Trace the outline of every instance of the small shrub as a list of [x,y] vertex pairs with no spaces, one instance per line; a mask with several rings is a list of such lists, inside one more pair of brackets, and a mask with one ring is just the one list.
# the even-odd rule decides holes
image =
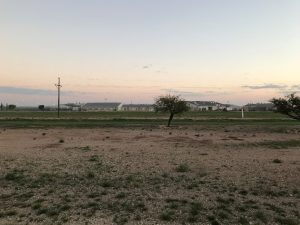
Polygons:
[[197,181],[192,181],[192,183],[187,186],[187,189],[193,189],[199,187],[199,185]]
[[216,220],[212,220],[211,223],[211,225],[220,225],[220,223]]
[[215,216],[211,215],[208,215],[207,218],[209,221],[212,221],[216,219]]
[[218,214],[219,218],[224,219],[228,219],[229,217],[227,213],[223,211],[222,211],[218,212]]
[[248,191],[246,190],[241,190],[240,189],[239,194],[243,195],[247,195],[248,193]]
[[80,147],[79,149],[85,152],[88,151],[92,150],[91,149],[90,146],[83,146],[85,147]]
[[91,179],[95,177],[95,174],[92,172],[90,170],[87,174],[87,178],[90,179]]
[[165,211],[160,214],[160,219],[166,221],[170,221],[174,219],[173,216],[174,218],[174,212],[172,211]]
[[41,208],[37,210],[36,213],[37,215],[46,214],[48,210],[46,209],[48,208]]
[[168,178],[169,176],[169,174],[165,172],[161,175],[163,178]]
[[86,208],[98,208],[98,203],[93,201],[90,201],[92,202],[89,202],[86,204]]
[[60,143],[64,143],[65,142],[64,139],[60,139],[59,142]]
[[278,159],[274,159],[273,162],[274,163],[282,163],[282,160]]
[[112,187],[113,185],[111,181],[107,180],[103,180],[101,184],[101,186],[105,188]]
[[121,199],[126,197],[126,194],[123,192],[121,192],[117,194],[116,197],[116,198]]
[[134,218],[134,220],[139,221],[142,219],[141,215],[136,215]]
[[55,217],[59,215],[59,211],[56,209],[52,209],[48,210],[49,211],[45,214],[49,217]]
[[173,209],[177,209],[179,206],[180,205],[176,202],[170,202],[170,205],[169,203],[168,208]]
[[176,172],[178,172],[182,173],[190,171],[190,169],[188,165],[186,164],[181,164],[176,168]]
[[189,213],[194,216],[198,215],[201,209],[203,209],[203,207],[201,203],[191,203],[190,209]]
[[283,225],[298,225],[298,223],[295,219],[289,218],[280,217],[276,218],[276,221]]
[[98,161],[98,156],[96,155],[92,155],[89,160],[89,161],[94,162]]
[[5,213],[7,217],[8,216],[13,216],[17,215],[17,212],[14,210],[10,210]]
[[89,198],[94,198],[99,197],[99,193],[98,193],[92,192],[94,193],[90,193],[86,196]]
[[244,217],[240,217],[238,221],[240,223],[238,224],[245,225],[249,225],[250,224],[248,220]]
[[117,224],[118,225],[123,225],[127,223],[128,221],[128,215],[115,215],[113,219],[113,222]]
[[23,173],[23,171],[19,170],[14,170],[10,172],[9,172],[5,175],[5,179],[11,181],[19,181],[24,179],[25,177]]
[[229,204],[233,203],[234,201],[234,199],[232,198],[223,198],[219,196],[218,196],[216,200],[217,200],[217,202],[228,205]]
[[66,211],[72,208],[71,207],[71,206],[67,204],[65,204],[59,207],[60,211]]
[[193,223],[197,222],[198,218],[197,215],[189,215],[187,219],[188,222]]
[[42,207],[41,203],[36,203],[34,204],[33,204],[31,208],[35,210],[40,209]]
[[267,223],[268,220],[266,215],[261,211],[257,211],[254,216],[261,221],[265,223]]

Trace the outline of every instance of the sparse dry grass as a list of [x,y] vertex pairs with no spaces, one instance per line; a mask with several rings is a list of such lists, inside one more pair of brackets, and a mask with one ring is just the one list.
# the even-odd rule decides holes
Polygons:
[[[220,129],[206,131],[201,129],[181,127],[176,129],[146,129],[142,128],[81,130],[75,129],[23,130],[8,130],[0,132],[0,203],[0,224],[137,224],[141,222],[145,224],[256,224],[298,224],[300,219],[299,204],[299,172],[299,147],[292,144],[279,149],[256,143],[272,142],[289,143],[291,139],[296,140],[298,134],[261,133],[257,134]],[[272,163],[274,159],[280,159],[281,163]],[[19,142],[11,142],[15,138]]]

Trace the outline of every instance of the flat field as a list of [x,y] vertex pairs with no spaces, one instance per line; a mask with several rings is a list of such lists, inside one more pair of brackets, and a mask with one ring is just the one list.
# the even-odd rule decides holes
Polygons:
[[[156,127],[165,124],[168,118],[168,114],[149,112],[61,112],[60,118],[58,120],[56,112],[21,112],[17,111],[7,112],[0,112],[0,127],[5,128],[48,128],[52,127],[77,128],[116,127]],[[182,115],[176,115],[171,124],[178,126],[219,126],[236,125],[265,126],[273,128],[283,126],[289,126],[300,125],[300,122],[292,120],[283,115],[272,112],[245,112],[245,119],[241,119],[241,112],[189,112]]]
[[202,120],[188,118],[175,120],[173,127],[157,126],[164,123],[164,116],[161,120],[140,118],[129,119],[123,118],[111,119],[105,124],[103,119],[73,119],[67,118],[60,120],[38,118],[2,119],[0,133],[0,225],[23,224],[148,224],[264,224],[297,225],[300,219],[300,124],[294,121],[280,118],[264,119],[260,118],[245,120],[219,118]]
[[[150,119],[165,118],[168,116],[162,113],[148,112],[128,112],[124,111],[108,112],[101,111],[97,112],[90,112],[88,111],[82,112],[62,111],[59,116],[64,119],[128,119],[126,118],[133,119],[133,118],[140,119]],[[241,118],[241,111],[230,111],[226,112],[214,111],[203,111],[201,112],[187,112],[180,116],[176,116],[175,118],[186,119],[237,119]],[[57,117],[57,112],[51,111],[0,111],[0,119],[38,119],[52,119]],[[286,117],[280,114],[272,112],[245,112],[245,117],[249,119],[282,119]]]

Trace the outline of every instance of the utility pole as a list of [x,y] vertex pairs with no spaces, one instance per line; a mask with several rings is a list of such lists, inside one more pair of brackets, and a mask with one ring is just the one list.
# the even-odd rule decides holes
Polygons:
[[57,115],[59,119],[60,116],[60,90],[62,86],[61,87],[60,81],[60,77],[58,77],[58,83],[54,85],[57,87],[58,91],[58,104]]

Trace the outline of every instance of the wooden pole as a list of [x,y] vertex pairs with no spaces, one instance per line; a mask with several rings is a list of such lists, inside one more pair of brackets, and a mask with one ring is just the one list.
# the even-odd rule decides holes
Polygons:
[[62,86],[61,87],[60,81],[60,77],[58,77],[58,83],[54,85],[57,87],[58,91],[58,98],[57,105],[58,103],[57,113],[58,119],[60,116],[60,90]]

